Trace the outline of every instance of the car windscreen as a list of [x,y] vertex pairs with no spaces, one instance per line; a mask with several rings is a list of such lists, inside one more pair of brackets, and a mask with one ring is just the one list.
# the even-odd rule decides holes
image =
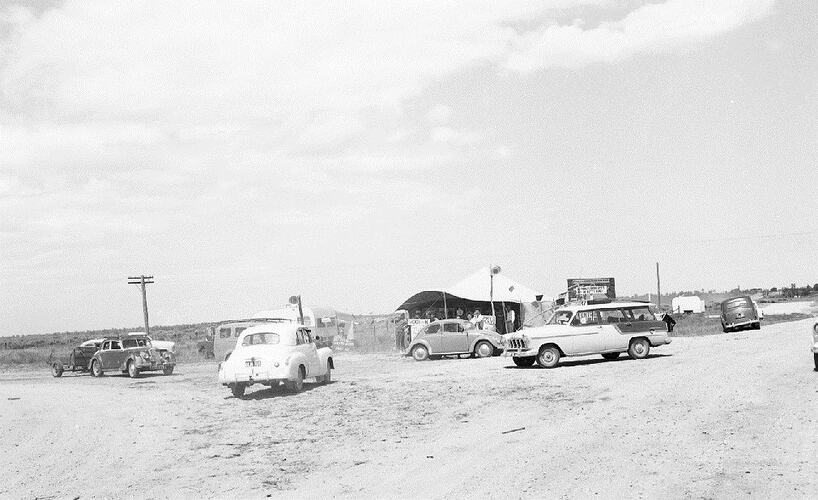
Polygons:
[[279,334],[275,333],[257,333],[248,335],[243,339],[242,344],[243,346],[256,345],[272,345],[279,344],[280,340]]
[[147,340],[143,338],[126,338],[122,341],[124,349],[125,348],[145,347],[147,344]]
[[573,312],[566,310],[560,310],[556,311],[547,324],[567,324],[570,322]]

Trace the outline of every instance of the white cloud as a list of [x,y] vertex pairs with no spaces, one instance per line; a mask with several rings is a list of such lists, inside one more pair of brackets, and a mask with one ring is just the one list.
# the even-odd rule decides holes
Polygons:
[[774,4],[774,0],[671,0],[658,4],[648,4],[635,10],[619,21],[604,22],[591,29],[584,29],[580,20],[569,26],[559,25],[546,26],[525,34],[513,41],[514,48],[507,58],[506,66],[513,71],[528,72],[550,67],[579,67],[596,62],[614,62],[644,51],[652,52],[671,48],[717,35],[758,19],[767,14]]

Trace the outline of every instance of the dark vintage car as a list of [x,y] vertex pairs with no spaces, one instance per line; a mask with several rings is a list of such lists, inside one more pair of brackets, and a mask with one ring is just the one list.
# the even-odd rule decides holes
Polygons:
[[721,323],[724,332],[730,332],[748,328],[757,330],[760,329],[760,318],[757,309],[750,296],[739,296],[727,299],[721,303]]
[[174,354],[170,351],[157,349],[152,346],[150,338],[144,335],[137,335],[132,334],[120,337],[111,337],[104,339],[100,348],[93,356],[91,363],[91,369],[92,375],[98,377],[103,375],[105,371],[117,371],[128,374],[132,378],[138,377],[141,372],[152,371],[161,371],[166,375],[172,374],[176,363]]
[[93,339],[84,342],[80,345],[72,348],[71,352],[65,356],[56,356],[52,353],[49,357],[48,362],[54,377],[61,377],[65,371],[78,372],[84,372],[90,371],[91,361],[94,355],[99,349],[104,339]]
[[433,356],[466,354],[481,357],[487,357],[497,355],[502,351],[501,335],[493,331],[477,329],[470,321],[455,319],[444,320],[434,321],[421,330],[408,346],[406,353],[416,360],[421,361]]

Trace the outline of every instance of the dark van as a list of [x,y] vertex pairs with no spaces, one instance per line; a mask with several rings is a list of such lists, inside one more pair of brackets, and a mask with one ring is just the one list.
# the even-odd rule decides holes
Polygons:
[[752,300],[749,296],[740,296],[728,299],[721,303],[721,323],[724,332],[729,332],[747,328],[760,330],[760,319],[756,308]]

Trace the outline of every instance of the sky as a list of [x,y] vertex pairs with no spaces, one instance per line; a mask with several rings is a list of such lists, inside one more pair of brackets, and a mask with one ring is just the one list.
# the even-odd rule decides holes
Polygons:
[[142,323],[141,295],[126,277],[143,274],[155,276],[147,291],[152,324],[166,325],[238,318],[285,303],[290,295],[301,294],[305,302],[360,313],[392,311],[415,291],[448,287],[483,266],[500,265],[506,275],[550,296],[565,289],[567,277],[615,277],[619,294],[655,291],[655,264],[660,262],[662,291],[776,286],[818,282],[816,198],[818,145],[818,5],[811,0],[697,0],[393,1],[28,1],[0,0],[0,319],[4,335],[136,326]]

